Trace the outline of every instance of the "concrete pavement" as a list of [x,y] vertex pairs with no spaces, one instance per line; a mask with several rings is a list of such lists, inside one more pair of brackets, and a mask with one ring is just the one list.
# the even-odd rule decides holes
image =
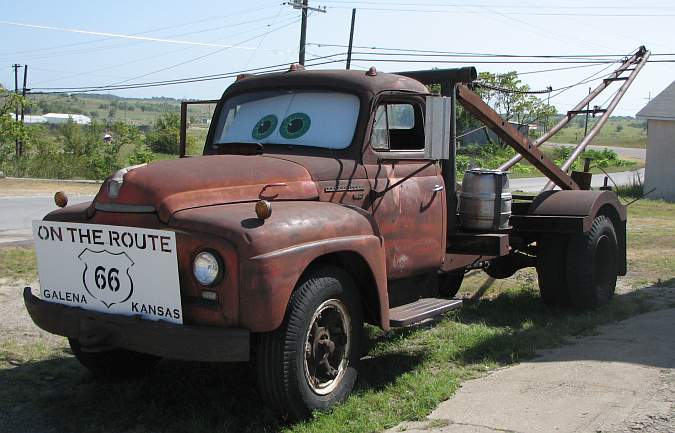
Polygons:
[[[509,179],[510,187],[512,191],[535,192],[539,192],[545,185],[549,179],[545,177],[537,177],[533,178],[523,178]],[[638,169],[640,170],[613,173],[609,173],[612,179],[619,185],[624,185],[629,183],[639,174],[640,178],[644,180],[644,169]],[[595,174],[592,177],[591,187],[598,188],[604,184],[604,174]],[[611,180],[608,184],[612,185]]]
[[662,433],[675,432],[675,339],[672,334],[675,323],[675,309],[666,309],[638,316],[619,323],[601,328],[598,335],[576,339],[571,345],[548,351],[538,359],[496,371],[488,376],[466,382],[453,398],[444,402],[423,422],[403,423],[388,432],[405,431],[409,433],[479,433],[512,432],[516,433],[629,432]]
[[[0,244],[15,242],[26,241],[32,239],[32,221],[43,218],[49,212],[57,208],[52,195],[40,195],[32,196],[0,196]],[[69,204],[75,204],[92,200],[94,196],[82,195],[71,195],[69,198]]]

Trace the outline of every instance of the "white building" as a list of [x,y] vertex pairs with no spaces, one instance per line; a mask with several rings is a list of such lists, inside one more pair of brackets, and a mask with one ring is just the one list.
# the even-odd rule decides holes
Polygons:
[[659,198],[675,202],[675,81],[654,98],[641,110],[637,113],[637,117],[648,121],[648,136],[644,186],[645,191],[655,190],[649,194],[649,198]]
[[[24,124],[36,124],[47,123],[47,119],[44,118],[44,116],[38,115],[24,115]],[[9,113],[9,115],[13,120],[15,117],[15,113]],[[20,121],[21,117],[19,114],[18,118]]]
[[[87,116],[79,114],[51,113],[48,113],[43,115],[24,115],[24,124],[63,124],[68,122],[68,119],[72,119],[73,122],[80,125],[89,125],[91,122],[91,118]],[[10,117],[14,118],[15,114],[13,113],[9,113]]]

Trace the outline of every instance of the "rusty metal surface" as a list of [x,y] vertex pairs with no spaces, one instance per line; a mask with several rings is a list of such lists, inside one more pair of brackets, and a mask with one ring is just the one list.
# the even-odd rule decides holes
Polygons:
[[501,233],[484,233],[462,232],[458,232],[448,236],[448,253],[489,256],[495,257],[507,255],[510,251],[509,242],[509,235]]
[[[386,92],[401,91],[395,98],[422,104],[426,87],[414,79],[390,74],[367,75],[362,71],[299,71],[246,78],[238,81],[225,92],[225,97],[247,91],[285,87],[341,90],[360,95],[361,109],[352,146],[343,150],[266,146],[262,155],[220,155],[207,141],[206,156],[154,163],[128,172],[116,198],[109,197],[105,182],[92,204],[67,207],[53,212],[46,219],[173,230],[177,235],[179,272],[185,324],[225,328],[242,327],[254,332],[273,331],[282,322],[290,295],[307,267],[317,260],[342,260],[347,253],[368,275],[353,275],[369,299],[373,299],[374,321],[386,330],[389,326],[388,281],[399,281],[443,270],[463,268],[508,252],[508,235],[501,235],[491,240],[492,249],[469,255],[456,244],[453,251],[465,254],[446,254],[447,220],[455,221],[454,211],[446,208],[447,195],[455,191],[439,187],[446,185],[439,164],[423,160],[423,150],[406,152],[405,159],[397,160],[403,153],[374,151],[369,144],[375,104],[390,97]],[[532,204],[529,214],[583,215],[605,204],[617,205],[615,194],[601,193],[595,196],[548,196]],[[217,252],[224,258],[225,278],[209,290],[217,292],[217,301],[204,301],[200,296],[202,288],[192,275],[192,261],[195,254],[206,247]],[[270,217],[263,221],[256,217],[255,204],[260,198],[269,201],[272,209]],[[156,213],[109,212],[100,210],[135,209],[121,206],[152,206]],[[511,136],[521,148],[528,145]],[[461,89],[460,96],[471,97]],[[547,170],[549,165],[536,161]]]
[[580,191],[549,191],[542,193],[535,198],[531,205],[528,213],[532,215],[573,216],[585,216],[589,215],[594,217],[603,206],[608,205],[615,209],[621,220],[626,220],[626,207],[619,202],[616,194],[610,191]]
[[524,136],[512,126],[490,107],[477,95],[464,85],[457,85],[457,98],[464,108],[480,120],[508,144],[512,147],[545,175],[555,182],[561,189],[568,190],[579,189],[576,183],[562,170],[558,167]]
[[[241,258],[237,279],[239,291],[239,324],[255,332],[271,331],[281,323],[290,294],[304,270],[317,257],[335,252],[352,251],[360,255],[372,271],[376,287],[364,289],[376,290],[380,299],[379,312],[382,324],[388,323],[388,307],[386,291],[386,270],[383,251],[382,239],[375,231],[371,215],[361,209],[342,206],[332,203],[311,201],[307,202],[272,202],[272,216],[263,222],[256,218],[253,203],[239,203],[184,210],[176,213],[169,223],[178,229],[207,233],[231,243]],[[231,268],[230,272],[237,273],[237,268]]]
[[428,93],[427,88],[417,80],[400,75],[383,73],[379,72],[374,76],[367,75],[366,71],[348,70],[301,70],[297,71],[254,75],[243,80],[235,81],[225,93],[223,97],[237,93],[267,89],[291,88],[298,89],[314,88],[319,89],[333,89],[347,91],[351,93],[369,94],[371,96],[384,91],[402,91],[418,93]]
[[412,71],[398,72],[395,74],[406,76],[414,79],[426,85],[431,84],[442,84],[467,83],[474,81],[478,75],[475,67],[460,67],[462,68],[440,69],[436,69]]
[[183,209],[229,203],[256,200],[262,198],[274,198],[280,200],[298,200],[318,198],[316,187],[308,172],[299,164],[263,157],[232,155],[224,155],[160,161],[131,171],[124,176],[124,183],[117,198],[107,197],[105,183],[96,199],[96,203],[125,204],[152,206],[156,209],[161,221],[166,223],[173,213]]
[[44,301],[32,295],[30,286],[24,289],[24,302],[31,318],[39,327],[51,333],[77,339],[86,339],[89,346],[101,349],[121,348],[175,359],[218,362],[233,361],[248,361],[250,352],[249,330],[231,327],[227,329],[205,326],[177,325],[159,321],[149,321],[134,317],[107,314]]

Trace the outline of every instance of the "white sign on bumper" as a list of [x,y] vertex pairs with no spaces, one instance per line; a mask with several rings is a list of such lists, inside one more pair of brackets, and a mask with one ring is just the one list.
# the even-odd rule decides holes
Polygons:
[[179,324],[183,322],[180,294],[175,233],[168,231],[116,226],[38,221],[33,221],[33,229],[41,290],[37,296],[46,301],[112,314],[132,316],[137,315],[150,320],[162,320]]

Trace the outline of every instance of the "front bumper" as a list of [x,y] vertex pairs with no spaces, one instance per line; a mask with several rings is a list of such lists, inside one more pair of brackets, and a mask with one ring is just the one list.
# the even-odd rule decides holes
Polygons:
[[250,350],[250,335],[248,330],[242,329],[190,326],[144,320],[138,317],[107,314],[45,301],[34,296],[30,287],[25,287],[24,292],[24,301],[29,314],[36,325],[48,332],[78,340],[85,351],[100,351],[119,348],[180,360],[225,362],[248,361]]

